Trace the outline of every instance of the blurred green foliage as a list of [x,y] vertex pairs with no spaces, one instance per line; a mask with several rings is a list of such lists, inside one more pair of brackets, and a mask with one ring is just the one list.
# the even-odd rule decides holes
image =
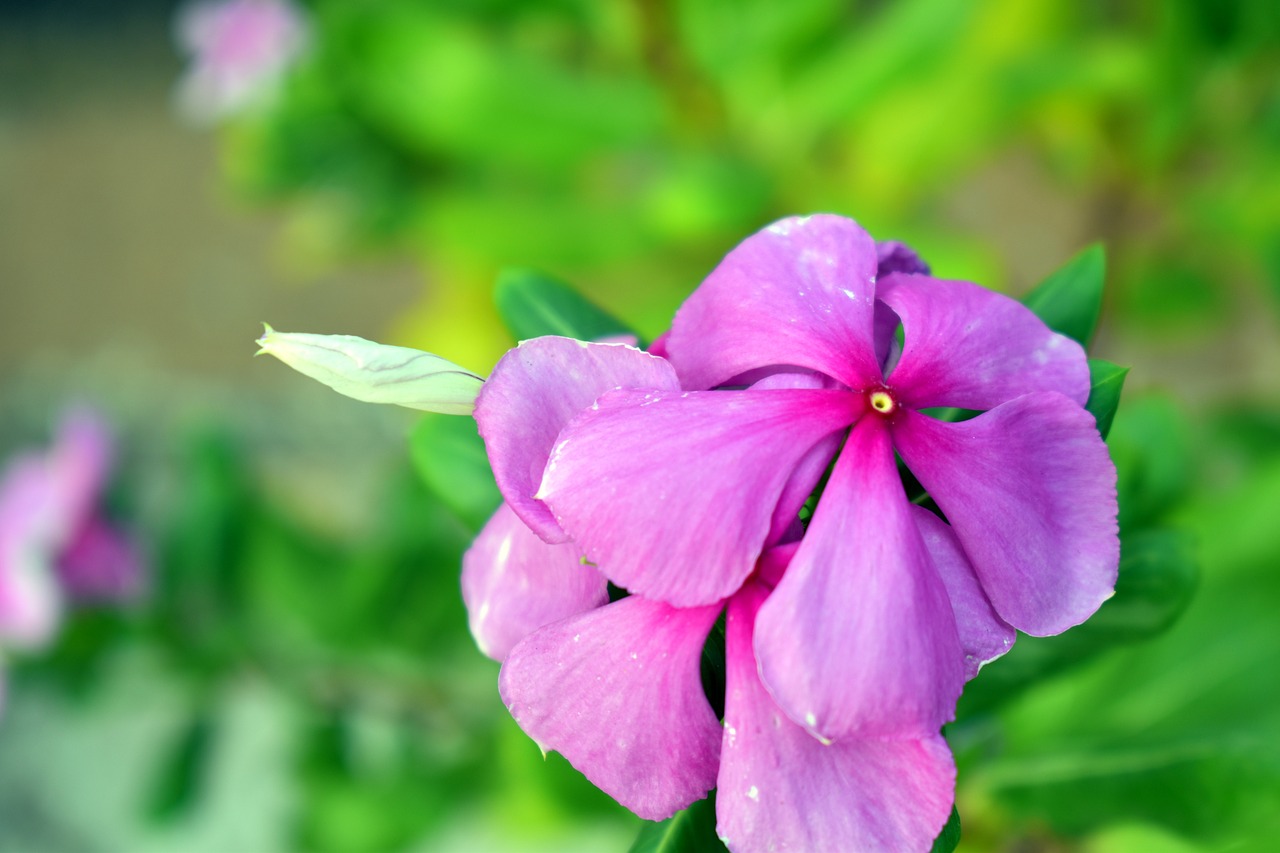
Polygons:
[[[451,2],[317,0],[312,4],[319,38],[276,109],[230,129],[226,163],[238,186],[256,197],[290,202],[290,243],[304,263],[329,263],[374,252],[408,253],[424,262],[429,286],[422,305],[399,323],[403,336],[484,368],[504,346],[484,294],[500,266],[528,265],[562,275],[651,338],[666,326],[673,306],[729,247],[769,219],[825,209],[854,215],[877,235],[907,239],[948,275],[1007,286],[1009,253],[1025,251],[1016,287],[1054,266],[1064,252],[1102,235],[1112,243],[1117,302],[1131,331],[1195,333],[1226,317],[1249,294],[1247,282],[1276,281],[1274,223],[1280,215],[1276,194],[1255,191],[1280,181],[1280,15],[1269,0],[1111,4],[994,0],[964,4],[919,0],[892,2],[674,0],[660,3],[577,0]],[[996,242],[1001,225],[1032,239]]]

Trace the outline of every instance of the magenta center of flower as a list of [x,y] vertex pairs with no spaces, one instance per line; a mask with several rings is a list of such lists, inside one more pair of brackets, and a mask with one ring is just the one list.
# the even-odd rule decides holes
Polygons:
[[865,391],[868,406],[871,411],[884,416],[892,415],[898,408],[897,402],[891,391],[883,386]]

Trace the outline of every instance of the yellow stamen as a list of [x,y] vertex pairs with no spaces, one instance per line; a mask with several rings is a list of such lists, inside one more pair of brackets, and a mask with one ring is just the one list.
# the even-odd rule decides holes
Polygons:
[[895,407],[895,402],[892,396],[888,393],[884,391],[876,391],[871,394],[869,398],[870,405],[878,412],[885,414],[891,413]]

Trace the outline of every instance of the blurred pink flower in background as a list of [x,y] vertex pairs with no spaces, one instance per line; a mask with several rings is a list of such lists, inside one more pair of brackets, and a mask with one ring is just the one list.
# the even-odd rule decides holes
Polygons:
[[99,415],[81,407],[64,415],[52,448],[44,453],[28,451],[11,458],[0,477],[0,652],[9,647],[40,648],[56,633],[65,600],[120,602],[134,600],[141,594],[144,581],[143,564],[133,539],[103,518],[101,503],[113,462],[115,441]]
[[197,123],[211,123],[244,110],[269,98],[287,69],[301,54],[307,43],[309,28],[304,12],[288,0],[200,0],[180,8],[176,22],[176,37],[182,51],[191,56],[191,65],[177,87],[178,110],[187,118]]

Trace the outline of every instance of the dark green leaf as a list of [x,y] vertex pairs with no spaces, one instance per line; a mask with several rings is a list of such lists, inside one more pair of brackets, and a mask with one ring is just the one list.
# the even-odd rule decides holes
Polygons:
[[1087,346],[1096,326],[1100,312],[1105,275],[1105,251],[1103,245],[1095,243],[1080,252],[1054,272],[1023,298],[1024,304],[1039,316],[1050,328]]
[[1089,359],[1091,389],[1086,408],[1095,417],[1100,433],[1105,440],[1109,432],[1120,400],[1122,388],[1129,368],[1121,367],[1101,359]]
[[960,818],[957,810],[953,804],[951,815],[934,843],[931,853],[952,853],[958,845],[961,839],[961,827]]
[[718,718],[723,717],[724,713],[726,678],[725,635],[725,614],[722,613],[713,627],[704,644],[700,670],[703,689],[709,703]]
[[[1122,534],[1159,522],[1160,518],[1186,497],[1193,480],[1194,440],[1186,417],[1172,399],[1159,396],[1145,396],[1134,399],[1126,398],[1125,406],[1116,419],[1106,442],[1117,468],[1120,505],[1120,525]],[[1243,418],[1233,418],[1232,424],[1241,423]]]
[[628,853],[714,853],[727,850],[716,835],[715,791],[707,798],[695,803],[663,822],[646,824],[631,847]]
[[421,478],[443,503],[474,529],[480,529],[502,500],[490,469],[483,441],[478,434],[475,422],[470,418],[442,415],[430,415],[423,418],[410,435],[411,456]]
[[1156,636],[1170,627],[1189,604],[1198,579],[1195,547],[1191,537],[1184,532],[1172,530],[1148,530],[1125,536],[1115,596],[1103,605],[1092,619],[1076,630],[1091,640],[1124,642]]
[[556,335],[590,341],[608,337],[635,334],[626,325],[587,300],[570,286],[556,279],[528,269],[509,268],[499,274],[495,290],[495,301],[499,314],[510,332],[519,341],[546,335]]
[[962,718],[990,709],[1013,697],[1039,679],[1061,672],[1117,645],[1147,639],[1163,632],[1177,620],[1190,601],[1199,577],[1194,548],[1189,536],[1173,530],[1149,530],[1125,537],[1115,595],[1089,620],[1057,637],[1031,637],[1020,635],[1012,651],[990,664],[965,690],[958,715]]
[[201,713],[181,732],[169,755],[163,764],[153,790],[148,810],[152,818],[159,822],[173,821],[189,811],[199,798],[201,785],[208,765],[214,730],[212,720]]

